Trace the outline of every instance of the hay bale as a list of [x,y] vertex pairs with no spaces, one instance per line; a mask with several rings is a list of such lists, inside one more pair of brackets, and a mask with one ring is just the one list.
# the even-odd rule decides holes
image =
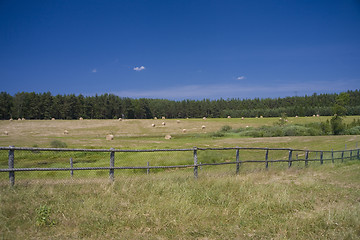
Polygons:
[[154,117],[154,120],[157,120],[157,117]]
[[204,117],[203,116],[203,120],[206,120],[208,118]]
[[154,127],[157,125],[153,124],[150,126]]
[[230,117],[232,116],[227,116],[228,119],[232,118]]
[[166,135],[165,138],[166,140],[170,140],[172,138],[171,135]]
[[242,117],[241,120],[244,120],[244,117]]
[[182,132],[185,133],[186,133],[187,130],[186,129],[182,129]]
[[162,119],[163,120],[167,119],[163,116]]
[[201,128],[204,129],[207,127],[204,125],[203,124]]
[[20,119],[23,121],[26,119],[24,118]]
[[180,120],[177,120],[178,125],[180,122]]
[[114,136],[111,134],[109,134],[105,137],[107,138],[105,139],[110,141],[114,139]]
[[122,118],[119,118],[118,121],[122,121]]
[[263,118],[263,116],[260,116],[260,118]]
[[164,122],[162,122],[162,125],[165,126],[167,124]]
[[9,134],[8,131],[4,131],[4,135],[8,135]]
[[69,134],[68,130],[64,130],[64,133],[62,134],[66,135]]
[[18,121],[21,121],[21,118],[18,118]]
[[54,119],[56,118],[51,118],[52,121],[56,120]]
[[80,116],[79,120],[83,120],[82,116],[81,118]]
[[9,121],[13,121],[12,117],[11,119],[10,117]]

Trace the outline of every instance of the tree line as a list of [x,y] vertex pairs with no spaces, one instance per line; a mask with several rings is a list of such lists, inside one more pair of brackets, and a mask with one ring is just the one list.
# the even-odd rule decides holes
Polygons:
[[[87,96],[71,94],[65,95],[53,95],[49,92],[44,93],[26,92],[19,92],[12,96],[6,92],[0,92],[0,119],[16,119],[20,118],[31,119],[77,119],[81,117],[85,119],[115,119],[119,118],[132,119],[148,119],[156,117],[177,118],[199,118],[204,117],[221,118],[229,116],[234,117],[278,117],[284,114],[288,116],[310,116],[314,115],[331,116],[336,112],[334,105],[339,94],[316,94],[310,95],[280,98],[267,98],[241,99],[237,98],[212,100],[208,99],[198,100],[184,100],[178,101],[163,99],[152,99],[144,98],[136,99],[124,97],[120,97],[112,94],[106,94],[91,96]],[[360,94],[359,90],[350,90],[346,92],[349,99],[344,107],[347,115],[360,115]]]

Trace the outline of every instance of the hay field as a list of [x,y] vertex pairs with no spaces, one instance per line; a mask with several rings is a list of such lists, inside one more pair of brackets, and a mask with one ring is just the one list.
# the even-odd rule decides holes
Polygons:
[[[279,118],[247,118],[243,120],[238,118],[224,119],[209,119],[168,119],[164,120],[160,119],[155,120],[151,119],[142,120],[138,119],[118,121],[119,120],[48,120],[0,121],[0,146],[6,146],[13,145],[19,147],[30,147],[34,146],[43,147],[49,147],[52,140],[59,140],[65,142],[70,148],[138,148],[142,149],[157,148],[177,148],[198,146],[199,147],[238,146],[283,147],[297,147],[326,150],[331,148],[340,149],[346,144],[355,147],[356,142],[360,140],[359,136],[331,136],[297,137],[255,138],[234,137],[216,138],[211,138],[208,133],[218,131],[223,125],[229,125],[234,129],[247,126],[252,127],[257,127],[265,125],[273,125]],[[289,123],[298,124],[325,121],[331,117],[304,117],[300,118],[288,118]],[[359,117],[354,116],[344,118],[347,123]],[[110,141],[105,140],[108,134],[114,135],[114,140]],[[171,135],[173,139],[169,140],[165,139],[165,135]],[[66,129],[69,134],[63,134]],[[166,125],[161,125],[164,121]],[[185,134],[182,129],[186,129]],[[155,123],[155,127],[151,126]],[[201,128],[205,125],[205,129]],[[7,131],[7,135],[3,134]]]

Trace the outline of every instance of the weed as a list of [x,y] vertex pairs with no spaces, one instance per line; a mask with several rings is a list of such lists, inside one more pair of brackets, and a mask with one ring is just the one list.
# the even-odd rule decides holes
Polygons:
[[50,146],[53,148],[66,148],[67,146],[67,144],[61,141],[57,140],[53,140],[52,142],[51,140]]
[[36,225],[39,226],[51,226],[55,225],[55,221],[50,218],[51,210],[51,208],[46,205],[43,205],[36,209]]

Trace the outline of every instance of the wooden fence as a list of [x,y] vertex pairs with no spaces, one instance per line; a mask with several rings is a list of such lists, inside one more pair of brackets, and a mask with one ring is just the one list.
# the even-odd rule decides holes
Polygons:
[[[322,164],[326,161],[330,161],[333,163],[338,160],[342,162],[347,159],[360,159],[359,153],[360,149],[359,148],[347,150],[334,151],[308,150],[285,148],[260,148],[238,147],[216,148],[197,148],[197,147],[185,149],[157,149],[143,150],[107,149],[81,149],[47,148],[27,148],[10,146],[8,147],[0,147],[0,151],[8,150],[8,168],[4,168],[0,169],[0,172],[9,172],[9,178],[11,187],[15,184],[15,172],[36,171],[70,171],[71,177],[75,171],[92,170],[109,170],[109,179],[114,182],[114,174],[115,170],[132,169],[146,169],[148,174],[151,169],[188,168],[193,167],[194,177],[198,179],[198,171],[199,167],[208,166],[217,166],[221,165],[232,164],[236,166],[235,174],[239,174],[241,164],[248,163],[262,163],[265,165],[265,169],[269,169],[269,163],[273,163],[286,162],[289,169],[294,162],[304,162],[305,166],[308,166],[308,163],[316,161]],[[73,159],[70,157],[70,167],[60,168],[16,168],[15,163],[15,151],[23,151],[40,152],[44,151],[57,152],[96,152],[109,153],[109,167],[73,167]],[[161,152],[192,152],[193,160],[193,164],[164,166],[150,166],[148,161],[146,166],[115,166],[115,152],[138,153],[153,153],[155,154]],[[235,161],[222,162],[204,163],[198,162],[198,151],[214,151],[219,150],[223,151],[228,150],[235,150]],[[242,150],[249,150],[264,151],[264,156],[263,160],[240,160],[239,155]],[[274,160],[269,158],[269,151],[287,151],[287,158]],[[313,158],[309,157],[310,153],[315,153],[317,157]],[[304,158],[298,158],[299,154],[294,155],[295,152],[300,154]],[[324,157],[324,155],[328,156],[330,157]]]

